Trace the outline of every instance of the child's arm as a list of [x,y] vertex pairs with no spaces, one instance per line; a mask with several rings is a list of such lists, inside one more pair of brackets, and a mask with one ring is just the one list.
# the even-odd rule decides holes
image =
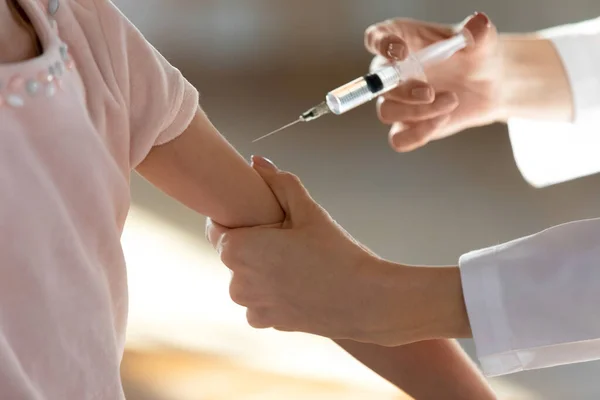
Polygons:
[[[271,191],[254,171],[219,134],[202,112],[198,112],[190,126],[177,138],[163,145],[154,147],[138,168],[139,172],[154,184],[173,197],[195,210],[210,217],[219,223],[232,227],[274,223],[281,220],[282,212]],[[338,342],[342,347],[373,370],[417,399],[470,399],[485,400],[494,398],[486,382],[455,341],[437,340],[392,348],[346,341]]]
[[416,400],[495,400],[496,396],[481,373],[455,340],[438,339],[438,340],[425,341],[392,348],[349,341],[336,341],[340,346],[365,365],[412,397]]
[[166,144],[154,147],[137,169],[139,173],[163,191],[197,212],[210,217],[221,224],[230,227],[252,226],[277,223],[283,220],[283,213],[271,191],[262,179],[218,132],[206,117],[202,111],[198,110],[191,123],[184,133]]
[[[112,72],[104,77],[106,85],[113,93],[114,102],[108,110],[115,117],[124,113],[129,122],[127,162],[155,185],[186,205],[224,225],[231,227],[276,223],[282,220],[282,211],[270,190],[252,169],[219,134],[199,109],[197,91],[144,38],[141,34],[116,8],[110,0],[76,0],[84,6],[76,10],[89,27],[98,19],[100,26],[90,51],[96,52],[99,61],[112,64]],[[376,346],[348,343],[343,345],[360,360],[397,385],[407,388],[411,394],[419,399],[485,399],[480,395],[485,385],[470,361],[455,344],[449,341],[437,341],[388,350]],[[126,133],[113,132],[114,136]]]

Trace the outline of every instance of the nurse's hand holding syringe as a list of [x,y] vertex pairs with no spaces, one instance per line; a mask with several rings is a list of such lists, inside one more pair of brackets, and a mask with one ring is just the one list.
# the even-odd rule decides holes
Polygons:
[[[255,140],[255,142],[272,135],[300,122],[308,122],[330,113],[341,115],[395,89],[400,85],[416,79],[425,79],[425,70],[440,64],[452,57],[456,53],[466,48],[473,39],[467,30],[459,30],[452,36],[428,45],[414,52],[405,51],[400,58],[393,57],[384,65],[378,65],[366,75],[330,91],[323,102],[301,114],[297,120]],[[374,41],[378,33],[376,31]],[[386,54],[391,55],[388,50]]]
[[470,34],[466,31],[462,31],[449,38],[432,44],[401,59],[393,59],[384,65],[377,66],[368,74],[330,91],[323,102],[301,114],[297,120],[253,141],[255,142],[272,135],[300,122],[308,122],[330,113],[341,115],[378,97],[396,88],[400,85],[415,79],[425,79],[425,69],[439,64],[453,56],[457,52],[466,48],[469,42]]
[[377,105],[380,120],[390,126],[389,141],[394,150],[404,152],[416,149],[431,141],[443,138],[473,127],[481,126],[514,118],[538,120],[570,121],[573,116],[573,102],[570,85],[559,54],[551,41],[536,33],[522,34],[498,34],[495,27],[484,14],[476,13],[468,18],[458,27],[454,27],[413,20],[393,19],[374,25],[367,30],[365,41],[368,50],[377,56],[373,63],[375,68],[395,58],[403,58],[408,50],[415,51],[449,37],[459,30],[469,33],[472,41],[466,48],[442,63],[427,69],[427,82],[413,81],[404,84],[380,97]]
[[[537,35],[499,35],[485,14],[475,13],[457,27],[404,19],[393,19],[372,26],[366,32],[365,42],[368,50],[376,56],[370,71],[391,72],[388,64],[393,63],[401,68],[399,83],[395,86],[388,81],[380,92],[363,91],[371,78],[365,77],[330,92],[325,102],[301,115],[292,125],[329,113],[345,112],[378,95],[379,100],[377,106],[380,120],[391,127],[388,138],[393,149],[400,152],[412,151],[431,141],[446,137],[469,128],[517,118],[569,121],[573,118],[573,102],[570,86],[559,55],[551,42]],[[360,92],[359,101],[354,101],[344,94],[349,88]],[[420,71],[423,61],[426,79]],[[427,54],[436,56],[427,61]]]

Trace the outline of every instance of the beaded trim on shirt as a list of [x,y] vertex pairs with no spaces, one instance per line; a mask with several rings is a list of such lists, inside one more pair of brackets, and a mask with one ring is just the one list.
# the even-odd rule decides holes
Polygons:
[[[74,69],[74,62],[65,43],[61,43],[59,48],[60,60],[50,63],[46,68],[41,70],[34,76],[23,76],[19,74],[14,75],[5,83],[0,81],[0,107],[7,106],[15,108],[23,107],[28,99],[43,93],[46,97],[53,97],[62,86],[62,78],[65,73]],[[52,27],[58,34],[58,29],[54,17],[60,8],[60,4],[59,0],[47,0],[46,12]]]

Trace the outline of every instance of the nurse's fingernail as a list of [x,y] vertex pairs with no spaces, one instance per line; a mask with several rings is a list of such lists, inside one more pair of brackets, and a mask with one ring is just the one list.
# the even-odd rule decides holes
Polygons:
[[387,54],[389,58],[397,60],[404,60],[407,56],[408,54],[406,46],[402,44],[398,43],[390,43],[388,47]]
[[475,12],[473,15],[473,20],[477,19],[478,21],[481,25],[486,25],[484,26],[489,27],[491,26],[491,22],[486,14],[478,12]]
[[266,158],[259,156],[254,156],[253,154],[252,159],[252,165],[260,168],[264,168],[274,170],[278,170],[277,166],[271,161]]

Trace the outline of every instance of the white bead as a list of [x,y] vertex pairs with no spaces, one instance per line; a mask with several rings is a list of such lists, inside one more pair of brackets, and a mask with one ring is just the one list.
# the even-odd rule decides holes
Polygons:
[[24,105],[24,101],[22,97],[21,97],[17,95],[11,94],[6,97],[6,103],[13,107],[18,108],[23,106]]
[[48,97],[53,97],[56,93],[57,89],[55,84],[53,83],[49,83],[46,87],[46,91],[45,89],[46,95]]
[[60,77],[61,76],[63,75],[64,69],[63,64],[60,62],[56,62],[54,67],[56,72],[56,76]]
[[63,43],[59,48],[59,50],[61,57],[62,60],[65,61],[68,59],[68,47],[67,45]]
[[26,82],[26,88],[27,92],[31,95],[35,95],[38,91],[39,87],[39,83],[35,80],[33,79],[31,79]]

